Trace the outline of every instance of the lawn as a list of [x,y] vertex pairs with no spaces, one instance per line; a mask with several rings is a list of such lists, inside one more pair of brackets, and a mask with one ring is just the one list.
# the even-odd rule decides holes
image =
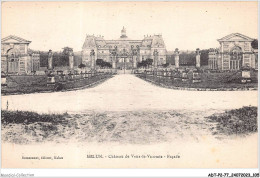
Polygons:
[[77,114],[39,114],[34,112],[20,111],[12,111],[2,110],[1,116],[2,126],[2,141],[19,144],[26,144],[40,142],[48,142],[65,143],[71,140],[79,142],[116,142],[128,144],[145,144],[174,141],[179,140],[182,142],[189,141],[197,141],[201,140],[206,136],[216,138],[228,138],[233,135],[239,135],[243,136],[248,134],[257,132],[257,107],[243,107],[243,108],[221,112],[212,111],[208,112],[202,111],[178,110],[155,111],[151,110],[127,111],[105,111],[99,112],[89,111]]

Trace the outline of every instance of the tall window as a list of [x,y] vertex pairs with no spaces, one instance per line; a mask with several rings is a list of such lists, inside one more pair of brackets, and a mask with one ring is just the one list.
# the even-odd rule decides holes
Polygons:
[[228,52],[229,50],[229,43],[225,43],[227,42],[223,43],[223,50],[224,52]]
[[250,43],[246,42],[244,46],[244,50],[247,51],[251,50],[250,49]]
[[24,44],[20,44],[19,47],[20,52],[23,54],[25,53],[25,45]]
[[230,69],[233,70],[237,70],[241,68],[242,62],[242,51],[240,47],[237,46],[233,48],[231,52],[230,59]]
[[1,48],[1,54],[4,54],[4,45],[2,43]]

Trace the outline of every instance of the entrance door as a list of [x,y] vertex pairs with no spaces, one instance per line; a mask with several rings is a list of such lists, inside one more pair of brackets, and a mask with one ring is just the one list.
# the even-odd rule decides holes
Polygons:
[[7,62],[8,66],[7,67],[8,73],[18,73],[19,71],[19,60],[17,52],[13,49],[9,49],[11,50],[8,50],[7,55]]
[[237,46],[233,48],[231,52],[230,59],[230,69],[233,70],[239,70],[241,68],[242,64],[242,60],[243,56],[242,55],[242,51],[240,47]]

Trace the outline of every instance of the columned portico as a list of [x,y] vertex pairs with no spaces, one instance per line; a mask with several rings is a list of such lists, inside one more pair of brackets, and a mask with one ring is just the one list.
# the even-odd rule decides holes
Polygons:
[[211,69],[226,70],[238,70],[244,67],[256,68],[255,63],[257,62],[256,61],[255,57],[257,53],[254,52],[254,50],[251,45],[253,39],[239,33],[235,33],[228,35],[218,40],[220,44],[220,48],[218,49],[211,49],[209,53],[209,68]]

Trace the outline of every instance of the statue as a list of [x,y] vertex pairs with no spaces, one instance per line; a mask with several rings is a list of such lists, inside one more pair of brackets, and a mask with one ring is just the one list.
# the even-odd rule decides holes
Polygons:
[[48,54],[48,58],[52,57],[52,50],[49,50]]

